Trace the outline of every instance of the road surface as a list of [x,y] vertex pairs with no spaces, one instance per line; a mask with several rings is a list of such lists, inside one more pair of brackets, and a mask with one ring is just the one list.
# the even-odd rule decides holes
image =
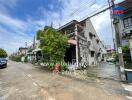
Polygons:
[[119,82],[117,82],[109,80],[101,80],[97,79],[97,82],[92,82],[90,81],[86,82],[74,80],[73,78],[70,78],[59,75],[54,74],[49,72],[45,70],[39,69],[34,67],[33,65],[29,64],[20,63],[9,61],[8,63],[8,67],[4,69],[0,69],[0,100],[125,100],[125,95],[124,97],[123,91],[121,87]]

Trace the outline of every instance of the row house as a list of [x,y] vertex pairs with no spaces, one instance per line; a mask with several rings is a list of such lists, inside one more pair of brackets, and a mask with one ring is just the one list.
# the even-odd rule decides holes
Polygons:
[[20,47],[18,51],[18,55],[26,55],[28,51],[28,48],[26,47]]
[[85,64],[83,63],[90,65],[95,65],[99,62],[104,59],[104,56],[106,53],[105,47],[102,42],[99,38],[89,18],[88,18],[84,20],[79,22],[75,20],[72,21],[64,25],[57,30],[63,33],[63,34],[67,34],[69,38],[69,39],[68,43],[69,41],[70,47],[66,50],[65,59],[64,57],[65,62],[76,63],[77,63],[77,66],[81,66],[78,64]]
[[122,18],[119,19],[120,34],[122,38],[122,45],[124,45],[129,44],[130,46],[131,58],[132,56],[132,0],[126,0],[118,4],[119,5],[125,8],[125,11],[123,12],[125,12]]
[[[82,66],[79,64],[91,65],[95,65],[99,62],[104,59],[104,56],[106,53],[105,47],[101,41],[96,33],[96,32],[89,18],[79,22],[75,20],[72,21],[64,25],[57,29],[60,32],[67,35],[69,39],[68,42],[70,46],[71,47],[67,48],[64,59],[65,62],[73,64],[77,64],[77,67]],[[34,45],[35,43],[35,49],[33,50],[33,54],[38,55],[35,58],[38,60],[40,60],[42,55],[41,54],[41,49],[39,48],[40,42],[39,40],[35,40]]]

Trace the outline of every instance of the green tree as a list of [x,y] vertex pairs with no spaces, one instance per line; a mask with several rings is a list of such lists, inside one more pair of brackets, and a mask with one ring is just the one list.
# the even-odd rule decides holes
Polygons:
[[38,32],[39,33],[38,37],[39,36],[38,38],[40,39],[40,48],[42,49],[42,53],[45,54],[49,55],[51,60],[56,61],[54,62],[59,62],[64,60],[64,57],[66,49],[68,46],[68,41],[67,43],[68,39],[67,36],[59,32],[55,29],[51,27],[45,26],[47,27],[43,28],[45,29]]
[[40,40],[41,34],[42,36],[43,32],[42,30],[38,30],[37,33],[37,40]]
[[130,52],[129,45],[126,45],[122,47],[123,52],[123,56],[125,64],[125,67],[129,68],[132,67],[131,64],[131,59]]
[[7,54],[5,50],[1,48],[0,49],[0,58],[4,58],[7,57]]

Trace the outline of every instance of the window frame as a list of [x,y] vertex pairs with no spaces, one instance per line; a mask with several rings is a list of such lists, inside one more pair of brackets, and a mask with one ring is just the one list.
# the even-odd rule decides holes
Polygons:
[[[124,28],[128,28],[132,26],[132,16],[130,17],[124,18],[123,20],[123,24]],[[129,22],[129,20],[130,20],[130,21]]]

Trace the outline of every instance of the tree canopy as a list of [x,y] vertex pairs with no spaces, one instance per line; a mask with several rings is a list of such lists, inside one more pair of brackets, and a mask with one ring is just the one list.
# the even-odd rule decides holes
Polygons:
[[5,50],[1,48],[0,49],[0,58],[4,58],[7,57],[7,54]]
[[68,47],[68,40],[67,36],[59,32],[55,29],[51,27],[46,27],[42,30],[39,30],[37,33],[38,38],[40,41],[40,48],[42,49],[42,53],[45,54],[49,55],[51,60],[58,61],[56,62],[60,61],[63,61],[64,59],[65,52],[67,47]]

